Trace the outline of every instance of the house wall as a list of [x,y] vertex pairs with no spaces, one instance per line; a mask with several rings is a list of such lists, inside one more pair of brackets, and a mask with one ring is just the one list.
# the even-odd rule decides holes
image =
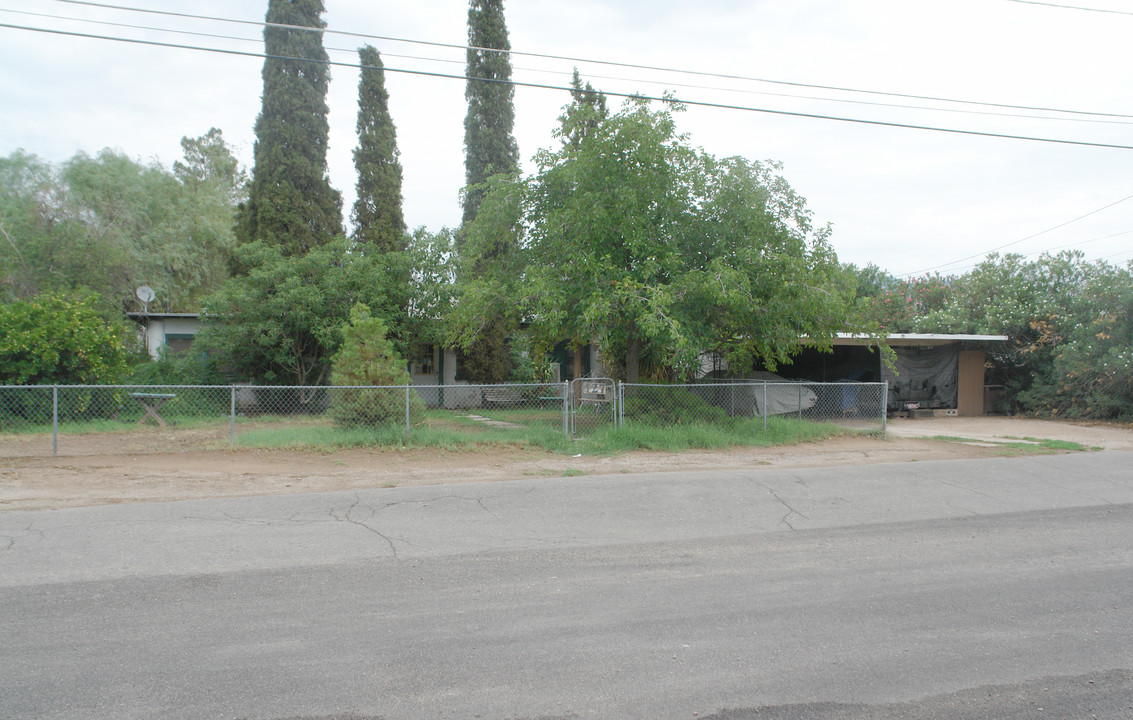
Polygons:
[[984,399],[985,369],[986,356],[984,351],[976,350],[960,351],[958,377],[958,396],[957,415],[962,416],[980,416],[986,414]]
[[[442,351],[434,350],[433,373],[420,373],[421,366],[417,363],[412,363],[411,374],[412,384],[417,387],[417,392],[429,407],[443,407],[447,409],[476,408],[481,407],[483,403],[481,390],[477,387],[469,387],[467,381],[456,379],[457,363],[455,353],[451,350],[446,349]],[[443,352],[443,362],[441,362],[441,352]]]
[[163,320],[151,318],[148,322],[144,329],[145,345],[147,352],[153,360],[159,359],[161,349],[165,344],[165,325]]
[[200,329],[200,318],[162,317],[148,317],[145,321],[145,329],[140,331],[143,335],[146,349],[151,358],[155,360],[159,359],[162,347],[169,347],[168,353],[177,352],[187,349]]

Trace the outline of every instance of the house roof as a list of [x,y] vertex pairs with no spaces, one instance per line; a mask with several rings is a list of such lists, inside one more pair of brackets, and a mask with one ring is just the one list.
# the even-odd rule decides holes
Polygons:
[[[956,342],[1005,342],[1009,340],[1009,336],[1003,335],[960,334],[933,333],[895,333],[886,335],[886,343],[891,346],[922,346],[941,345]],[[838,333],[834,341],[833,345],[852,345],[869,344],[872,338],[865,334]]]
[[137,320],[148,319],[168,319],[173,318],[196,319],[200,319],[200,313],[173,313],[151,312],[127,312],[126,315],[132,319]]

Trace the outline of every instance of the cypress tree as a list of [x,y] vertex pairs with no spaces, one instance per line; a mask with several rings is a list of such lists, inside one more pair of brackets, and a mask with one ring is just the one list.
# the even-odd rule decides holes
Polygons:
[[[240,242],[262,240],[281,249],[285,255],[301,255],[342,233],[341,195],[330,186],[327,170],[328,123],[326,97],[329,80],[328,56],[322,44],[322,33],[267,25],[264,31],[266,57],[262,71],[263,85],[262,110],[256,121],[253,175],[246,204],[241,209],[237,231]],[[316,28],[325,28],[323,0],[269,0],[266,22]]]
[[404,249],[406,228],[402,206],[402,173],[396,139],[396,130],[388,109],[388,93],[384,86],[384,68],[379,51],[368,45],[359,50],[361,69],[357,126],[359,142],[353,154],[357,175],[357,199],[353,207],[354,239],[365,248],[372,248],[384,252]]
[[593,132],[608,118],[609,114],[605,96],[599,92],[588,82],[583,85],[579,71],[575,67],[571,83],[571,101],[560,118],[560,129],[556,132],[563,142],[574,149],[581,147],[582,141]]
[[514,122],[514,88],[510,83],[512,69],[508,52],[510,48],[503,10],[503,0],[470,0],[468,19],[467,82],[466,95],[468,110],[465,122],[465,151],[466,187],[463,199],[463,221],[466,225],[476,216],[484,191],[476,187],[493,174],[512,171],[518,164],[518,146],[512,134]]

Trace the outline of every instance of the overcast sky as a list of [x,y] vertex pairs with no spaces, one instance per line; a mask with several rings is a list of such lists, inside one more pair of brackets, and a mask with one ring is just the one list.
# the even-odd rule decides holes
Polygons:
[[[667,90],[690,101],[978,132],[1133,146],[1133,64],[1129,60],[1133,7],[1123,0],[1069,0],[1065,3],[1115,12],[1095,12],[1007,0],[698,0],[512,0],[505,6],[513,51],[577,58],[577,61],[514,55],[514,80],[564,86],[574,65],[600,90],[658,95]],[[1030,254],[1071,247],[1121,265],[1133,258],[1133,151],[868,125],[750,111],[692,106],[677,121],[692,143],[717,155],[783,162],[783,174],[807,200],[818,224],[833,224],[832,244],[842,260],[862,265],[872,262],[898,275],[928,271],[963,272],[992,249]],[[250,165],[254,122],[260,107],[262,59],[0,28],[0,154],[20,148],[54,162],[109,147],[168,166],[180,156],[179,139],[219,127],[244,163]],[[407,223],[436,229],[459,224],[463,165],[464,81],[389,72],[386,80],[401,153]],[[0,23],[262,53],[262,33],[257,26],[173,17],[48,0],[0,0]],[[454,45],[466,43],[467,0],[326,0],[328,30]],[[334,67],[329,98],[331,131],[329,164],[332,184],[343,193],[346,213],[353,199],[357,69]],[[356,48],[367,41],[380,49],[387,67],[463,76],[462,49],[327,33],[323,40],[333,61],[357,63]],[[566,92],[522,87],[516,90],[516,135],[526,170],[535,151],[548,146]],[[115,5],[260,22],[267,0],[114,0]],[[239,37],[241,41],[78,22],[67,17]],[[650,70],[585,61],[641,65],[776,81],[772,83]],[[1076,114],[916,99],[896,94],[1092,113]],[[821,85],[874,93],[825,90],[801,85]]]

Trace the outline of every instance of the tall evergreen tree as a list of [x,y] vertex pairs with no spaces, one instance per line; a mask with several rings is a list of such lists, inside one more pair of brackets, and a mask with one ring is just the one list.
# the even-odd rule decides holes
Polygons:
[[406,249],[406,230],[402,205],[402,171],[396,139],[396,129],[389,112],[388,103],[389,96],[384,86],[384,68],[379,51],[368,45],[359,50],[361,70],[357,127],[359,142],[353,154],[357,175],[357,199],[353,207],[354,239],[364,247],[384,252]]
[[560,127],[555,134],[567,145],[575,149],[580,147],[583,140],[596,130],[609,116],[605,95],[599,92],[587,81],[584,86],[579,72],[575,67],[572,78],[571,89],[572,102],[565,108],[564,113],[560,118]]
[[468,19],[467,81],[466,92],[468,110],[465,122],[465,150],[466,188],[463,200],[463,222],[467,225],[476,215],[485,191],[480,186],[493,174],[513,171],[518,165],[518,146],[513,136],[514,114],[514,88],[511,84],[511,63],[507,52],[510,48],[503,10],[503,0],[470,0]]
[[322,44],[322,32],[280,27],[284,25],[324,28],[322,0],[269,0],[264,36],[266,57],[262,73],[263,81],[262,111],[256,121],[253,177],[249,189],[249,197],[241,211],[237,232],[240,242],[259,240],[280,248],[285,255],[301,255],[342,233],[341,195],[330,186],[327,170],[328,123],[326,97],[329,80],[328,56]]

